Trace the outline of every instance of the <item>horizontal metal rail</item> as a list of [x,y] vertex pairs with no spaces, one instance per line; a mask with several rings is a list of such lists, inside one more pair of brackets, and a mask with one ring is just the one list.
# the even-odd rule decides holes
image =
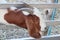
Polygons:
[[[60,34],[56,35],[52,35],[48,36],[41,36],[43,37],[39,39],[35,39],[31,37],[24,38],[16,39],[10,39],[11,40],[60,40]],[[8,39],[8,40],[9,40],[9,39]]]
[[47,26],[51,25],[50,26],[60,25],[60,20],[47,20],[45,21],[47,25]]
[[[29,4],[30,6],[40,8],[60,8],[60,4],[54,3],[56,4]],[[0,4],[0,8],[6,8],[11,6],[20,7],[22,7],[24,5],[25,6],[24,4],[16,3],[18,4],[14,3],[13,4],[11,3],[6,3],[8,4],[4,3],[6,4]],[[22,6],[21,6],[21,5],[22,5]]]

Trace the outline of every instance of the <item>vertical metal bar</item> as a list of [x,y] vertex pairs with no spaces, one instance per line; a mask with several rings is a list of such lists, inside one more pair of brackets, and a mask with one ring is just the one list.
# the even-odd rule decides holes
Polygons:
[[[53,8],[53,10],[51,20],[54,20],[54,17],[56,13],[56,8]],[[49,26],[47,35],[50,35],[51,33],[52,26]],[[58,0],[54,0],[54,3],[58,3]]]
[[54,0],[54,3],[58,3],[58,0]]
[[53,8],[53,10],[51,20],[54,20],[54,17],[56,13],[56,8]]

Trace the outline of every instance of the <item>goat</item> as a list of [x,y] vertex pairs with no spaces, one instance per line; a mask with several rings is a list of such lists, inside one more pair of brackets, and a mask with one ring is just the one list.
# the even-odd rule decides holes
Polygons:
[[22,11],[16,8],[9,8],[5,11],[4,9],[5,13],[3,12],[4,13],[0,13],[1,17],[0,18],[1,18],[0,22],[7,24],[7,25],[12,24],[19,26],[23,28],[27,29],[30,35],[31,36],[35,38],[40,38],[41,36],[41,31],[45,31],[45,27],[46,27],[45,21],[41,14],[43,12],[41,12],[36,8],[34,6],[33,13],[34,14],[31,14],[25,11]]

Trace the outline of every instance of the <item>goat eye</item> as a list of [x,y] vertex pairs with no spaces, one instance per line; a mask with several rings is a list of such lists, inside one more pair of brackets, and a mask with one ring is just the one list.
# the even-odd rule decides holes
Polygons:
[[47,29],[46,26],[45,29]]
[[47,9],[46,14],[47,15],[49,13]]

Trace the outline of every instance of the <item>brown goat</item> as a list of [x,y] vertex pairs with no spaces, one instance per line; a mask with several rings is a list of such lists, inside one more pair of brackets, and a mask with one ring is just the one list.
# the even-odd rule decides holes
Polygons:
[[30,14],[28,15],[24,15],[22,11],[20,9],[18,12],[18,9],[14,10],[12,10],[8,9],[8,14],[7,12],[4,16],[4,18],[8,23],[17,25],[17,26],[27,29],[31,37],[38,38],[42,37],[41,36],[39,32],[40,32],[41,28],[39,24],[40,24],[39,20],[40,21],[39,17],[38,17],[35,15]]

